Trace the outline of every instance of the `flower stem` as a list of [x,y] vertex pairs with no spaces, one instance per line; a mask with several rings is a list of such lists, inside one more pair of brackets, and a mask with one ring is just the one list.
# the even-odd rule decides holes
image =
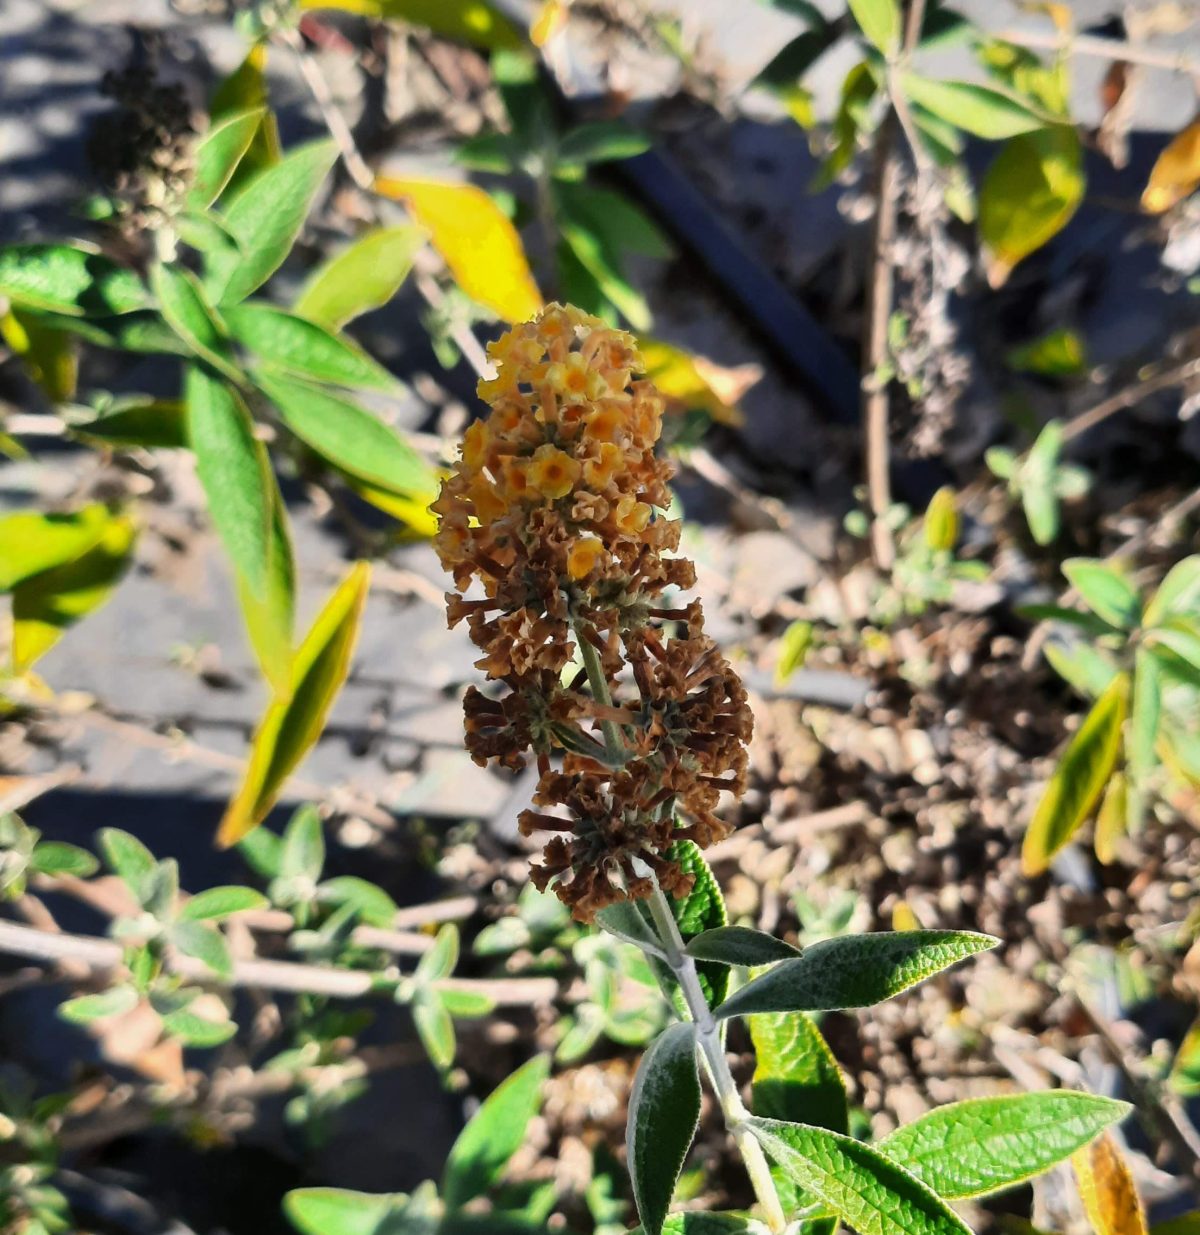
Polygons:
[[[599,652],[577,628],[576,634],[584,667],[593,696],[596,702],[607,708],[613,707],[611,695]],[[601,720],[601,728],[604,736],[607,761],[611,766],[618,767],[624,764],[627,756],[626,747],[618,725],[613,720]]]
[[748,1114],[729,1067],[719,1029],[700,984],[694,960],[684,950],[684,943],[670,905],[661,889],[656,886],[647,903],[663,947],[666,960],[678,983],[696,1030],[696,1035],[722,1115],[742,1158],[768,1227],[776,1235],[786,1231],[787,1221],[769,1167],[761,1146],[747,1126]]

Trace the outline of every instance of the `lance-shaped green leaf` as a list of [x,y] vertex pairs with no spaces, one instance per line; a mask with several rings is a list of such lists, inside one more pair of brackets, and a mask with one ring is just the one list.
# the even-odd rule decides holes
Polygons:
[[399,384],[396,378],[359,348],[307,319],[260,302],[248,302],[225,309],[224,316],[233,337],[262,363],[316,381],[354,388],[395,391]]
[[540,1055],[530,1060],[502,1082],[482,1104],[452,1146],[443,1174],[442,1191],[448,1212],[453,1212],[488,1190],[498,1179],[512,1156],[524,1141],[529,1123],[540,1108],[543,1087],[549,1072],[549,1057]]
[[764,932],[742,926],[723,926],[704,931],[688,941],[685,951],[694,958],[730,966],[750,967],[771,964],[777,961],[792,959],[800,955],[798,949]]
[[281,161],[281,149],[277,122],[270,108],[265,70],[267,65],[269,46],[265,39],[250,47],[243,61],[232,73],[217,84],[213,92],[209,108],[211,120],[215,123],[251,110],[261,110],[262,116],[250,143],[237,164],[225,192],[236,192],[246,185],[256,173]]
[[180,267],[157,264],[151,271],[151,285],[158,300],[164,318],[194,354],[236,384],[243,379],[234,362],[231,349],[222,324],[206,300],[198,280],[187,270]]
[[1131,696],[1130,726],[1126,747],[1126,758],[1129,782],[1127,800],[1127,826],[1132,832],[1140,828],[1144,811],[1146,782],[1157,763],[1156,747],[1162,708],[1162,687],[1160,667],[1151,650],[1140,646],[1136,651]]
[[678,1178],[698,1124],[701,1096],[696,1055],[695,1027],[689,1023],[676,1023],[667,1028],[647,1050],[638,1069],[629,1103],[626,1140],[628,1161],[638,1213],[648,1235],[660,1235]]
[[182,907],[179,914],[180,921],[220,920],[237,913],[266,907],[268,900],[256,890],[243,886],[231,885],[210,888],[191,896]]
[[146,307],[149,299],[146,289],[136,274],[98,253],[66,245],[29,244],[0,248],[0,294],[18,306],[75,317],[121,314]]
[[18,511],[0,518],[0,592],[8,592],[23,580],[80,557],[100,541],[111,521],[111,516],[104,504],[94,503],[71,513],[53,514],[29,511]]
[[413,224],[368,231],[318,269],[309,279],[294,306],[295,313],[329,330],[338,330],[355,318],[389,302],[404,282],[416,256],[429,238],[426,230]]
[[139,904],[144,904],[151,892],[157,866],[156,860],[143,843],[131,834],[117,828],[104,828],[97,834],[98,843],[107,864],[126,885]]
[[827,1129],[753,1117],[747,1123],[770,1157],[784,1169],[795,1183],[862,1235],[966,1235],[968,1228],[943,1200],[912,1175],[868,1145]]
[[348,671],[369,584],[369,564],[358,562],[328,600],[293,657],[289,690],[273,698],[252,740],[250,757],[241,787],[227,808],[217,838],[222,845],[234,844],[261,822],[279,796],[285,782],[316,741]]
[[922,930],[841,936],[819,942],[794,959],[784,961],[741,988],[715,1011],[719,1019],[748,1014],[842,1009],[871,1006],[892,997],[968,957],[996,946],[999,941],[993,937],[975,932]]
[[1070,839],[1095,808],[1117,762],[1129,691],[1129,676],[1121,672],[1114,678],[1094,705],[1065,751],[1036,809],[1023,843],[1022,866],[1026,875],[1036,875],[1045,870],[1052,859]]
[[143,396],[118,401],[105,411],[90,419],[71,423],[68,429],[72,437],[107,447],[179,448],[187,446],[187,426],[185,409],[182,401],[155,399]]
[[995,1192],[1026,1181],[1065,1159],[1131,1110],[1129,1104],[1097,1095],[1068,1091],[1045,1091],[963,1101],[938,1108],[893,1132],[876,1147],[943,1198],[957,1199]]
[[1148,629],[1168,619],[1192,614],[1200,601],[1200,555],[1193,555],[1182,560],[1172,567],[1148,603],[1143,616],[1143,623]]
[[200,921],[184,920],[174,925],[170,932],[171,942],[180,952],[199,961],[218,976],[227,980],[232,976],[233,962],[227,943],[219,930]]
[[114,517],[108,520],[99,540],[81,556],[21,582],[13,589],[11,657],[13,670],[21,674],[57,643],[67,628],[103,604],[128,568],[137,530],[132,520],[126,517]]
[[457,1044],[453,1021],[437,991],[425,989],[416,991],[412,999],[411,1010],[415,1027],[431,1063],[440,1071],[444,1071],[452,1065],[455,1057]]
[[1049,119],[1018,96],[996,88],[963,81],[931,79],[914,73],[905,73],[902,80],[904,90],[909,99],[937,117],[958,128],[987,140],[1000,140],[1045,127]]
[[[752,1107],[756,1116],[823,1127],[835,1132],[848,1133],[849,1122],[848,1105],[843,1078],[834,1057],[814,1020],[803,1012],[753,1015],[747,1020],[755,1052],[756,1066],[752,1082]],[[771,1168],[786,1213],[794,1213],[815,1203],[813,1196],[804,1193],[777,1164]],[[805,1228],[807,1235],[832,1235],[838,1221],[827,1218],[812,1220]]]
[[138,1002],[137,991],[131,986],[122,984],[99,993],[74,998],[59,1005],[58,1015],[64,1019],[79,1024],[87,1024],[131,1011]]
[[421,457],[390,427],[353,402],[308,384],[261,372],[256,375],[256,382],[275,405],[288,429],[327,462],[370,485],[405,496],[416,494],[432,498],[437,489],[434,474]]
[[1120,568],[1096,559],[1073,558],[1063,562],[1063,572],[1090,609],[1103,620],[1121,629],[1130,629],[1138,623],[1142,605],[1137,590]]
[[185,381],[189,442],[196,456],[198,473],[208,499],[210,515],[233,563],[255,594],[261,594],[266,586],[269,530],[272,515],[268,477],[271,470],[264,445],[255,437],[251,420],[239,395],[216,375],[197,364],[187,368]]
[[223,212],[223,222],[240,247],[241,255],[228,255],[211,265],[207,284],[214,299],[222,305],[240,302],[268,279],[287,257],[308,213],[313,198],[333,165],[337,152],[333,141],[320,141],[297,148],[279,162],[259,173],[240,190]]
[[[402,1216],[408,1199],[400,1194],[368,1194],[333,1188],[306,1188],[289,1192],[284,1199],[283,1208],[293,1226],[305,1235],[383,1235],[390,1230],[398,1234],[406,1230]],[[426,1228],[414,1225],[412,1230],[423,1235]]]
[[600,926],[618,938],[653,955],[663,956],[662,943],[635,903],[628,901],[615,903],[598,912],[596,919]]
[[166,1034],[187,1046],[199,1049],[210,1049],[223,1044],[236,1035],[238,1026],[232,1019],[214,1020],[200,1015],[189,1008],[185,1007],[165,1013],[162,1018],[163,1028]]
[[83,849],[68,842],[38,842],[29,860],[30,869],[42,874],[53,877],[61,876],[88,877],[98,869],[99,864],[96,858]]
[[860,28],[873,45],[885,56],[891,55],[898,49],[901,33],[901,15],[897,0],[849,0],[849,8]]
[[196,148],[194,157],[195,171],[187,203],[192,209],[203,210],[215,202],[227,185],[254,138],[266,113],[265,107],[255,107],[230,115],[214,123]]

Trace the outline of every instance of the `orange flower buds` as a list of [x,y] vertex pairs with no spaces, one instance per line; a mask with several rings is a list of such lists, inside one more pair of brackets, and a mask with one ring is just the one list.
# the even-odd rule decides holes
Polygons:
[[[554,305],[489,346],[498,374],[478,386],[492,413],[465,434],[460,458],[433,508],[440,518],[435,545],[460,594],[476,588],[478,597],[448,594],[449,622],[468,621],[472,639],[484,653],[477,665],[505,688],[496,698],[471,688],[465,701],[467,744],[475,760],[519,767],[530,751],[542,772],[533,810],[521,816],[522,832],[554,832],[532,877],[540,888],[550,885],[583,921],[608,904],[649,894],[654,882],[679,895],[691,885],[671,852],[681,839],[707,845],[727,831],[713,813],[721,789],[742,792],[752,722],[741,683],[703,631],[699,604],[678,611],[659,608],[664,590],[694,585],[692,563],[671,555],[679,543],[680,524],[666,518],[670,468],[653,453],[661,430],[662,400],[650,382],[632,377],[642,366],[633,337],[573,308]],[[665,640],[655,625],[666,616],[687,629]]]

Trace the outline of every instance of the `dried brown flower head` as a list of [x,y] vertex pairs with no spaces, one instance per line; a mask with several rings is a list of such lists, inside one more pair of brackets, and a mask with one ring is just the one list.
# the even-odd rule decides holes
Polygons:
[[[728,830],[713,813],[721,790],[743,791],[751,717],[740,680],[704,633],[701,607],[663,608],[663,592],[695,584],[693,564],[677,556],[680,522],[667,519],[669,465],[653,453],[661,431],[662,400],[650,382],[635,377],[643,365],[633,337],[573,308],[550,304],[536,319],[516,327],[489,347],[498,375],[478,387],[492,412],[466,431],[461,456],[433,508],[440,521],[435,545],[460,594],[475,586],[480,596],[447,595],[450,624],[466,619],[486,676],[507,688],[493,696],[471,688],[465,701],[467,745],[477,762],[519,767],[532,750],[542,773],[533,809],[521,817],[522,832],[554,832],[532,877],[542,889],[552,882],[559,896],[584,921],[610,902],[649,895],[653,880],[679,895],[691,885],[671,851],[683,839],[705,846]],[[679,623],[681,633],[663,638],[662,621]]]

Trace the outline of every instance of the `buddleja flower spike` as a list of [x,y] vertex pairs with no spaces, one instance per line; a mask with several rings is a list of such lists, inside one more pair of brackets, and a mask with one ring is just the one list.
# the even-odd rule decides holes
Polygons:
[[[467,429],[459,459],[433,508],[440,519],[435,546],[458,591],[447,595],[450,625],[464,620],[483,655],[477,664],[499,688],[495,694],[469,689],[465,702],[467,745],[476,761],[520,768],[531,751],[541,773],[532,809],[520,817],[523,833],[552,832],[532,879],[540,889],[550,885],[584,922],[611,902],[648,896],[655,885],[682,896],[692,881],[671,856],[672,845],[685,838],[705,847],[729,830],[713,813],[722,789],[742,793],[752,720],[741,681],[704,632],[702,607],[664,608],[664,591],[694,586],[694,565],[676,555],[681,523],[668,519],[670,466],[653,453],[661,431],[663,402],[651,382],[636,377],[642,363],[633,337],[573,308],[550,304],[537,318],[514,328],[488,348],[498,373],[478,386],[491,414]],[[660,628],[666,620],[682,631],[668,638]]]

